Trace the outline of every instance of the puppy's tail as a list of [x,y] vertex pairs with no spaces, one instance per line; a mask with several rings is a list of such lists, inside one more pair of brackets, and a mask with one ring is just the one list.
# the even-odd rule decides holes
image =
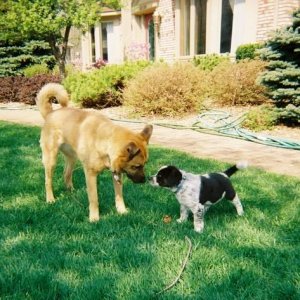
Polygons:
[[52,101],[51,103],[52,98],[56,98],[59,103],[62,107],[66,107],[68,104],[69,100],[69,96],[67,92],[64,87],[60,84],[56,83],[49,83],[45,85],[41,88],[41,89],[37,95],[37,99],[36,102],[39,110],[44,119],[45,119],[48,114],[53,110],[52,105]]
[[241,161],[239,162],[235,165],[229,168],[225,171],[222,173],[224,173],[229,177],[231,176],[236,172],[241,169],[244,169],[248,167],[248,162],[246,161]]

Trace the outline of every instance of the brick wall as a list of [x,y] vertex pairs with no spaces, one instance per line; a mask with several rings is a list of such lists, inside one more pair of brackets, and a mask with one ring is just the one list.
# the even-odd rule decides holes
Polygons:
[[175,0],[160,0],[159,5],[157,9],[158,13],[162,16],[160,28],[160,35],[158,45],[159,57],[166,61],[170,61],[174,60],[175,52]]
[[257,35],[257,41],[262,41],[267,40],[271,32],[278,28],[283,27],[291,23],[291,15],[294,10],[300,7],[300,0],[258,0],[258,12]]

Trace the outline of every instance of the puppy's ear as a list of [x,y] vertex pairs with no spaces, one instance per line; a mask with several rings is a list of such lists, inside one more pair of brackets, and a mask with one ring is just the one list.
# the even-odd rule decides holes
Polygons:
[[147,125],[146,125],[140,134],[146,141],[148,144],[149,142],[149,140],[152,134],[153,128],[153,126],[149,124]]
[[126,153],[128,157],[128,161],[132,160],[140,151],[140,150],[134,142],[130,142],[126,147]]

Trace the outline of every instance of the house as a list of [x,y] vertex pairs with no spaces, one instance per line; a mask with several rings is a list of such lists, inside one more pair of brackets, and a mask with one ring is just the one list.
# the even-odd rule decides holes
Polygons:
[[264,41],[268,38],[269,34],[276,29],[291,23],[291,13],[300,6],[300,0],[125,0],[121,9],[117,11],[108,9],[104,10],[101,16],[101,23],[96,24],[84,35],[74,29],[71,33],[68,57],[72,63],[79,64],[83,69],[88,68],[98,59],[102,59],[111,64],[117,64],[129,60],[146,59],[157,60],[161,59],[168,62],[191,59],[196,55],[216,53],[229,53],[233,55],[239,45]]

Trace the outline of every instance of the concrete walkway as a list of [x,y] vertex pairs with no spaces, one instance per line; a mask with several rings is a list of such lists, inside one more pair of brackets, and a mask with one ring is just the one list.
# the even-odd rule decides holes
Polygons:
[[[154,126],[154,130],[150,142],[161,146],[180,150],[200,158],[207,158],[219,160],[226,162],[234,163],[240,160],[248,160],[250,165],[275,173],[293,176],[300,178],[300,150],[291,150],[262,145],[257,143],[249,142],[243,140],[201,133],[190,130],[178,130],[166,128],[158,126]],[[0,120],[30,125],[36,125],[41,126],[43,123],[43,119],[38,111],[30,109],[0,109]],[[139,131],[143,128],[143,124],[128,123],[118,122],[123,126]]]

